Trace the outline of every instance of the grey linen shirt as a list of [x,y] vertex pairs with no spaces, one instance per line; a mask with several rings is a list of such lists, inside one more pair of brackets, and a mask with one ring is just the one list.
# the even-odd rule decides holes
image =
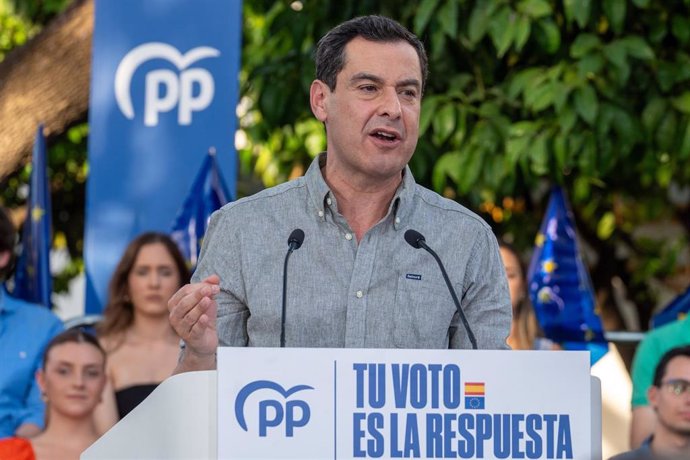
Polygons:
[[218,305],[217,329],[221,346],[279,347],[281,322],[283,267],[288,237],[294,229],[301,228],[305,234],[303,245],[290,256],[288,271],[286,327],[286,347],[414,348],[472,348],[436,261],[424,249],[413,249],[404,239],[404,232],[411,228],[423,233],[428,245],[437,252],[444,263],[480,349],[506,349],[512,314],[506,279],[496,240],[489,226],[476,215],[460,205],[416,184],[409,168],[405,169],[402,182],[391,203],[387,215],[357,242],[354,233],[338,210],[338,206],[320,171],[327,157],[322,153],[311,165],[305,176],[228,204],[212,216],[193,281],[199,281],[212,274],[220,275],[220,293],[215,297]]

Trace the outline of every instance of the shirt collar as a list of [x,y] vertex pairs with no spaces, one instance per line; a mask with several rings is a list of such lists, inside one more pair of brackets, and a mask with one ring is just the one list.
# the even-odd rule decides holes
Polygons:
[[653,439],[653,435],[651,435],[643,441],[640,447],[641,450],[645,450],[651,452],[651,446]]
[[324,152],[316,157],[312,162],[305,175],[305,177],[307,188],[315,213],[319,220],[323,220],[325,216],[326,199],[328,198],[331,192],[323,177],[321,169],[326,164],[326,153]]
[[[326,213],[326,201],[332,193],[323,177],[321,169],[326,163],[326,152],[322,152],[313,160],[305,175],[306,184],[310,198],[316,215],[319,220],[324,220]],[[412,200],[416,183],[409,166],[406,165],[403,171],[403,179],[394,196],[389,208],[388,216],[394,215],[394,226],[396,230],[400,229],[411,210],[412,206]]]
[[391,207],[388,214],[393,213],[395,218],[394,223],[395,230],[400,230],[402,228],[407,228],[406,220],[411,213],[413,205],[413,198],[416,186],[416,183],[408,164],[403,171],[403,180],[397,191],[391,203]]

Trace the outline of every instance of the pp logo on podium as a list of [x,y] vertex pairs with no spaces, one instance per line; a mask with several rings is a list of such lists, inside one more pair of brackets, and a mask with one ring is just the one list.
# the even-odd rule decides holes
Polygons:
[[266,437],[269,430],[278,428],[284,423],[286,437],[293,437],[295,428],[305,427],[310,419],[310,408],[306,401],[297,399],[287,399],[293,395],[304,390],[313,390],[313,387],[306,385],[297,385],[286,390],[280,385],[274,382],[266,380],[258,380],[248,384],[239,391],[235,400],[235,416],[240,427],[245,431],[249,431],[245,415],[245,403],[249,396],[260,390],[268,390],[276,393],[283,398],[277,399],[263,399],[258,402],[259,437]]

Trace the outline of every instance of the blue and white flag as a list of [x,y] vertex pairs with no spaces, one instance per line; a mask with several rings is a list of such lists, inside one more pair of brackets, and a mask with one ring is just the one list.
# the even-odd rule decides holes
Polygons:
[[231,192],[235,191],[237,158],[234,146],[241,48],[242,2],[238,0],[96,0],[90,104],[89,173],[87,184],[85,237],[86,293],[86,314],[99,314],[106,301],[108,283],[114,268],[130,240],[144,231],[168,232],[194,178],[190,172],[199,170],[209,145],[216,147],[216,159]]
[[547,338],[559,343],[564,349],[577,350],[590,350],[592,365],[606,353],[608,346],[604,337],[601,320],[596,312],[594,293],[588,272],[583,262],[576,236],[574,220],[563,192],[559,187],[555,187],[552,192],[545,216],[535,242],[535,247],[527,275],[529,294],[538,319]]
[[203,238],[207,229],[211,214],[231,200],[229,193],[221,172],[218,167],[215,156],[215,150],[211,150],[205,159],[179,212],[172,227],[171,236],[180,249],[191,270],[196,267],[197,261]]
[[686,291],[675,298],[664,308],[653,316],[651,320],[650,329],[654,329],[677,320],[685,318],[690,310],[690,287]]
[[52,282],[49,259],[51,246],[51,205],[50,188],[47,176],[47,166],[46,143],[43,133],[43,125],[38,126],[33,151],[30,192],[27,207],[27,216],[23,228],[20,253],[15,272],[15,284],[13,296],[34,303],[41,304],[49,308],[51,307],[51,300]]

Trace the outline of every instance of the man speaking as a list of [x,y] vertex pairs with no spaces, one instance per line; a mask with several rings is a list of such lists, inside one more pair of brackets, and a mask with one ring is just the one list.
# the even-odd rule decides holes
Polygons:
[[418,140],[420,109],[427,76],[427,57],[421,41],[397,22],[377,15],[353,19],[334,28],[319,41],[316,52],[316,78],[309,89],[312,112],[325,125],[328,149],[314,160],[305,176],[227,205],[213,215],[192,283],[181,288],[169,301],[171,324],[186,343],[176,372],[215,368],[216,346],[403,348],[464,348],[505,349],[511,321],[511,309],[506,280],[495,237],[485,222],[462,206],[416,184],[408,165]]

